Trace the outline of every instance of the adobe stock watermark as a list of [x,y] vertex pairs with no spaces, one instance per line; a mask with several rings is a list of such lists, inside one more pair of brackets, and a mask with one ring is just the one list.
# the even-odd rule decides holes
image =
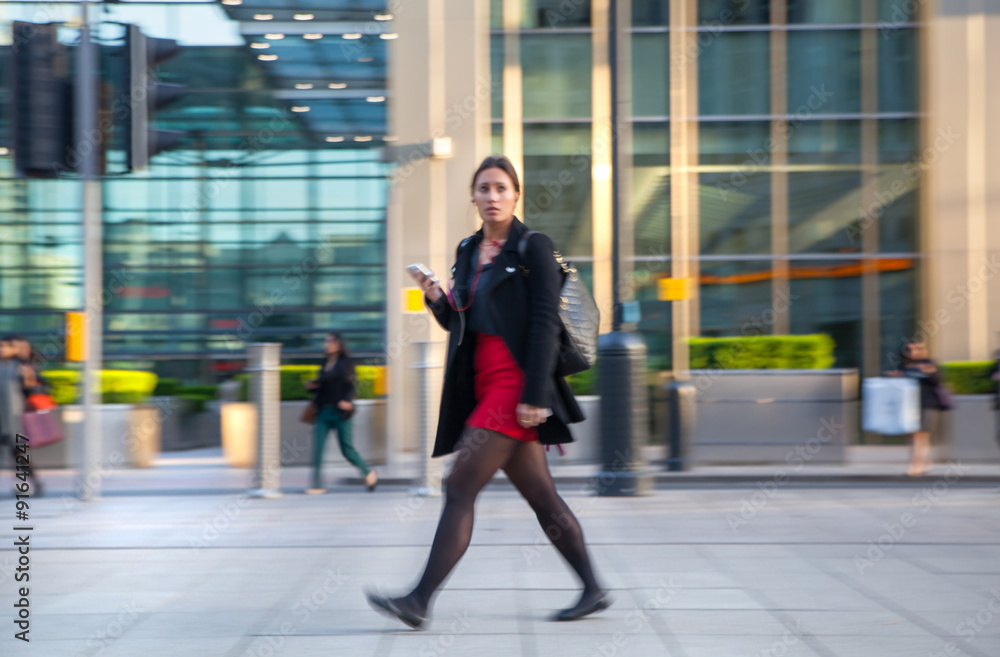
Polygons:
[[[750,495],[741,498],[738,513],[727,513],[726,520],[731,531],[735,534],[742,527],[748,524],[778,493],[780,488],[788,484],[790,480],[789,472],[783,467],[776,471],[771,479],[756,483],[757,490]],[[838,422],[836,416],[820,419],[820,426],[815,435],[802,444],[797,445],[786,453],[784,460],[790,467],[792,472],[798,472],[819,453],[826,444],[843,433],[845,425],[842,421]]]
[[607,639],[599,642],[591,653],[589,657],[614,657],[627,646],[631,636],[640,633],[654,618],[653,613],[664,609],[677,594],[677,589],[671,576],[668,580],[660,579],[658,583],[659,587],[653,596],[645,601],[639,609],[628,611],[623,620],[627,630],[616,632]]
[[892,4],[888,16],[888,20],[880,20],[876,22],[876,26],[883,40],[887,40],[892,32],[906,26],[911,26],[918,16],[921,7],[925,4],[927,0],[899,0]]
[[723,202],[728,201],[730,193],[734,193],[747,184],[752,177],[766,168],[771,153],[778,152],[786,148],[788,141],[805,121],[830,101],[835,94],[825,88],[825,83],[818,87],[814,85],[810,87],[811,94],[804,103],[799,106],[793,114],[794,118],[782,124],[783,134],[778,135],[778,140],[768,136],[761,148],[747,150],[748,158],[743,161],[738,170],[731,173],[728,181],[716,181],[715,187]]
[[446,630],[439,635],[428,639],[420,648],[417,653],[418,657],[441,657],[454,647],[457,637],[469,633],[473,627],[473,623],[469,619],[469,612],[466,608],[463,612],[455,613]]
[[[954,633],[963,639],[966,644],[971,644],[977,636],[993,623],[996,618],[1000,616],[1000,591],[993,587],[990,591],[991,596],[985,605],[974,613],[968,616],[957,624]],[[927,651],[927,657],[958,657],[967,653],[962,650],[961,644],[949,640],[941,650]]]
[[145,612],[134,599],[128,603],[123,603],[121,612],[101,629],[88,638],[85,651],[82,653],[87,657],[93,657],[101,653],[127,632],[140,618]]
[[969,467],[955,462],[942,477],[932,485],[924,488],[912,497],[911,505],[917,512],[904,511],[896,521],[883,523],[882,528],[886,531],[875,539],[867,542],[868,546],[864,556],[855,556],[854,564],[858,574],[864,576],[866,571],[884,558],[904,537],[909,529],[916,525],[920,516],[929,512],[968,471]]
[[895,178],[883,189],[877,189],[874,193],[875,200],[866,207],[860,207],[856,210],[861,221],[847,225],[844,229],[851,244],[856,243],[867,230],[875,225],[877,221],[896,200],[914,189],[913,183],[938,160],[941,154],[950,149],[961,136],[950,127],[940,128],[931,144],[913,157],[902,166],[901,176]]

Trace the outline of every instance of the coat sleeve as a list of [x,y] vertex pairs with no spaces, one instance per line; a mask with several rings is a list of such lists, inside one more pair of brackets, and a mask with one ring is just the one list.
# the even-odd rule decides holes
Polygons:
[[544,233],[536,233],[530,237],[526,252],[526,258],[529,274],[527,278],[528,314],[528,332],[526,356],[525,386],[520,400],[524,403],[541,407],[551,407],[552,382],[559,350],[558,344],[561,322],[558,313],[559,295],[561,284],[561,268],[555,259],[553,241]]
[[[447,297],[447,293],[443,293],[441,297],[436,302],[432,302],[425,294],[424,299],[425,305],[431,312],[441,327],[445,330],[450,330],[450,322],[452,318],[452,314],[455,312],[450,305]],[[456,263],[461,249],[461,244],[456,250]]]

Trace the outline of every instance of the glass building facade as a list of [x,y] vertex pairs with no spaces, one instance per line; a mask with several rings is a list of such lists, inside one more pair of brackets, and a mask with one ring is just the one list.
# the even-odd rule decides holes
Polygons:
[[[185,133],[180,147],[155,156],[146,172],[121,174],[123,156],[110,130],[107,172],[102,179],[104,285],[102,299],[106,361],[132,365],[145,362],[161,374],[207,380],[242,366],[247,342],[282,342],[284,360],[318,356],[326,332],[340,330],[358,355],[377,357],[384,336],[386,168],[378,156],[386,134],[384,41],[375,32],[352,41],[347,51],[341,34],[253,34],[253,18],[236,14],[256,11],[249,0],[238,7],[195,5],[111,7],[102,18],[102,62],[116,55],[115,20],[138,22],[150,36],[178,39],[184,49],[156,69],[160,79],[188,86],[181,100],[155,114],[157,127]],[[65,313],[95,302],[83,299],[82,192],[79,180],[15,180],[10,150],[0,157],[0,332],[24,333],[41,350],[61,347]],[[350,20],[383,28],[373,18],[382,4],[352,3],[352,10],[314,16],[328,26]],[[66,4],[53,16],[46,7],[22,5],[4,19],[67,21],[78,9]],[[287,22],[309,2],[290,5],[272,20]],[[201,21],[211,23],[206,36],[179,29]],[[9,144],[11,124],[3,121],[3,142]],[[8,106],[11,92],[6,81],[2,94]],[[9,44],[0,60],[9,65]]]
[[[837,366],[877,368],[915,327],[918,301],[920,176],[913,173],[919,147],[918,31],[914,14],[902,21],[890,3],[873,0],[767,2],[763,0],[697,0],[696,48],[685,55],[697,61],[697,75],[687,83],[697,99],[697,139],[698,331],[702,336],[826,333],[835,339]],[[591,172],[595,107],[605,100],[592,85],[596,18],[589,2],[491,0],[492,68],[495,76],[513,64],[508,50],[516,32],[521,73],[524,188],[526,220],[535,228],[548,232],[583,271],[594,255],[592,240]],[[667,365],[670,359],[671,303],[657,300],[657,278],[670,275],[671,241],[670,72],[670,3],[665,0],[632,0],[631,56],[633,160],[631,210],[634,220],[636,294],[641,306],[640,330],[644,333],[652,360]],[[512,122],[503,115],[503,98],[493,98],[495,151]]]
[[[187,133],[180,148],[156,156],[148,172],[103,177],[106,359],[110,361],[153,361],[161,373],[199,379],[241,364],[246,341],[282,341],[286,359],[316,356],[325,331],[341,330],[361,354],[376,357],[385,341],[385,231],[391,169],[378,155],[388,138],[385,35],[384,2],[319,3],[313,0],[244,0],[242,4],[106,5],[107,22],[146,22],[152,36],[179,38],[185,50],[159,68],[163,77],[189,86],[183,100],[157,114],[158,125]],[[708,336],[822,332],[834,337],[838,366],[877,368],[914,328],[918,310],[919,236],[919,35],[914,14],[901,16],[884,0],[698,0],[695,75],[685,83],[697,99],[697,333]],[[596,222],[607,220],[594,202],[601,121],[606,121],[599,60],[608,17],[588,0],[490,0],[493,151],[502,152],[516,133],[522,155],[524,218],[533,229],[545,231],[593,284]],[[635,290],[651,361],[665,367],[671,355],[671,305],[656,298],[657,279],[671,272],[671,156],[671,6],[666,0],[631,0],[631,53]],[[40,345],[60,340],[64,312],[84,306],[80,182],[71,180],[16,180],[9,150],[0,155],[0,331],[25,333]],[[256,17],[266,10],[273,25],[292,26],[303,11],[341,32],[286,31],[278,36]],[[11,19],[39,21],[40,4],[0,9],[0,31],[9,36]],[[185,40],[182,32],[201,22],[209,33]],[[0,134],[10,144],[10,124],[4,117]],[[3,99],[9,105],[10,89],[4,75]]]

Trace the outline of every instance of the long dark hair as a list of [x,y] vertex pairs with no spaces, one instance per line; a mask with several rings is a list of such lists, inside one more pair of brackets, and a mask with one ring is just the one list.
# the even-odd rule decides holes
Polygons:
[[520,194],[520,187],[518,175],[512,163],[506,156],[500,155],[486,157],[479,166],[473,176],[470,186],[470,189],[474,194],[476,181],[480,173],[488,169],[495,168],[502,170],[510,177],[515,191]]
[[351,360],[351,357],[346,340],[339,332],[334,331],[329,333],[327,337],[336,339],[340,346],[340,351],[337,358],[342,358],[346,360]]

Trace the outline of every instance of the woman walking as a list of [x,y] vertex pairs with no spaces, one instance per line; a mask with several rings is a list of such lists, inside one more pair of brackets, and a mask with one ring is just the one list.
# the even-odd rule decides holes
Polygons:
[[574,620],[609,607],[612,599],[596,580],[579,522],[555,489],[542,444],[562,444],[572,440],[567,424],[584,419],[567,383],[555,374],[561,324],[558,313],[561,272],[550,237],[540,233],[529,236],[524,263],[517,248],[528,228],[513,215],[520,192],[518,177],[511,162],[503,156],[484,159],[472,179],[472,199],[483,222],[481,229],[458,246],[451,293],[445,295],[434,275],[414,274],[425,293],[425,300],[439,324],[450,332],[446,372],[433,457],[459,452],[445,484],[445,503],[426,566],[418,585],[403,597],[389,598],[369,591],[367,597],[372,607],[417,629],[425,625],[434,595],[471,543],[475,497],[500,468],[531,507],[543,529],[582,582],[583,592],[575,605],[558,613],[556,620]]
[[314,441],[312,487],[306,490],[307,494],[321,494],[327,492],[322,483],[322,460],[327,436],[331,430],[336,430],[341,454],[363,474],[369,491],[374,491],[378,481],[377,473],[369,467],[353,445],[352,426],[355,368],[342,337],[334,331],[325,338],[324,349],[326,357],[321,366],[318,378],[307,386],[316,393],[313,402],[316,412],[314,428]]
[[931,468],[931,435],[936,429],[940,412],[950,408],[941,390],[941,377],[936,363],[929,358],[926,345],[921,342],[909,342],[904,345],[900,355],[901,359],[900,369],[895,374],[915,379],[919,383],[921,415],[920,429],[913,434],[910,464],[906,474],[910,476],[925,474]]

